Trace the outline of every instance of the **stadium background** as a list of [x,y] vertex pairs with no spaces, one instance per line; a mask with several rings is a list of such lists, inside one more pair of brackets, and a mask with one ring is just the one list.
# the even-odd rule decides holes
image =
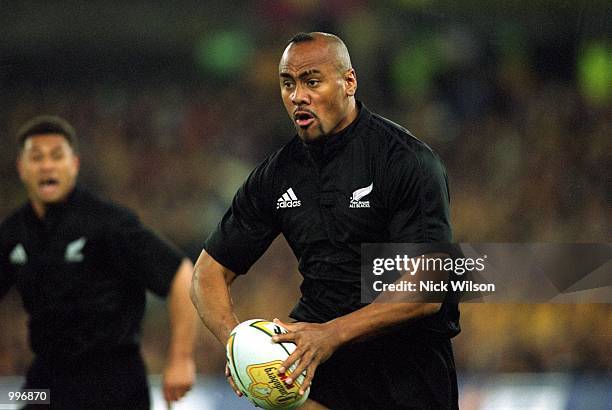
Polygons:
[[[455,240],[465,242],[609,242],[612,223],[610,171],[612,147],[612,8],[605,2],[544,1],[516,2],[405,0],[367,2],[359,0],[156,2],[49,1],[0,2],[0,220],[26,199],[15,171],[13,137],[17,126],[38,113],[60,114],[73,123],[81,137],[82,183],[136,210],[143,221],[181,246],[194,260],[247,172],[294,133],[278,96],[277,64],[286,41],[297,31],[323,30],[339,34],[348,45],[359,80],[358,96],[369,108],[409,128],[438,152],[447,165],[450,179]],[[545,408],[605,408],[612,400],[609,388],[612,371],[612,308],[610,304],[551,305],[547,304],[469,304],[462,307],[462,334],[455,339],[456,360],[461,378],[461,408],[502,408],[509,403]],[[296,299],[300,280],[293,255],[280,238],[248,275],[235,283],[234,298],[241,319],[285,317]],[[26,318],[14,291],[0,303],[0,384],[16,384],[31,359],[26,340]],[[202,329],[197,351],[200,393],[208,398],[197,408],[233,408],[223,380],[224,350]],[[161,372],[167,340],[167,321],[163,303],[151,296],[145,324],[143,348],[151,373]]]

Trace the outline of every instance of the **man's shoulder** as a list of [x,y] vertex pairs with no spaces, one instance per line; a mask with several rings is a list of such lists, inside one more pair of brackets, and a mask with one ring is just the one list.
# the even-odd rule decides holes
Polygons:
[[396,160],[406,165],[410,164],[420,166],[432,163],[441,163],[440,159],[430,146],[418,138],[410,131],[404,127],[378,114],[371,114],[370,120],[368,126],[371,132],[375,132],[377,138],[371,138],[371,133],[368,134],[368,140],[378,145],[379,150],[386,153],[386,160],[393,162],[398,162]]
[[12,232],[20,226],[23,216],[29,206],[28,201],[21,206],[14,210],[0,222],[0,234],[4,234],[8,232]]
[[415,136],[411,131],[395,122],[384,117],[378,114],[372,113],[369,123],[369,128],[378,133],[380,137],[378,141],[386,144],[391,149],[399,149],[403,148],[415,152],[427,151],[432,152],[432,149],[424,142]]
[[271,176],[278,170],[291,165],[300,160],[303,156],[303,150],[301,150],[301,143],[298,137],[294,136],[291,140],[286,143],[269,155],[257,166],[256,170],[265,175]]

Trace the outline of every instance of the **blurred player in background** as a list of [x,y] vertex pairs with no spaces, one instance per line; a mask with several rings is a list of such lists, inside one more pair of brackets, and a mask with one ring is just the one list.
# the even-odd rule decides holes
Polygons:
[[[357,78],[345,45],[338,37],[324,33],[302,33],[295,36],[284,51],[279,66],[281,94],[286,109],[297,130],[297,136],[257,167],[238,191],[230,208],[209,238],[195,268],[191,297],[203,321],[221,343],[225,343],[233,327],[239,322],[233,311],[229,288],[236,277],[247,272],[279,233],[283,233],[299,262],[299,269],[304,278],[301,287],[302,296],[290,315],[297,323],[281,323],[290,333],[274,337],[276,341],[296,342],[297,350],[282,364],[279,373],[299,361],[294,373],[307,372],[302,391],[312,383],[309,399],[303,408],[363,409],[384,408],[392,409],[411,408],[453,409],[458,407],[457,381],[450,338],[459,333],[459,310],[455,303],[362,303],[360,297],[360,244],[370,242],[422,243],[424,254],[445,254],[452,235],[449,217],[449,195],[445,168],[430,148],[403,128],[371,112],[355,98]],[[240,394],[227,370],[226,374],[236,393]]]
[[51,409],[149,409],[150,403],[146,370],[140,351],[141,324],[145,308],[145,291],[150,290],[161,297],[167,295],[171,329],[170,343],[163,379],[163,393],[167,401],[178,400],[189,391],[195,380],[193,353],[196,317],[189,298],[192,264],[181,252],[146,228],[131,211],[101,199],[76,184],[80,163],[77,151],[77,137],[72,126],[57,116],[40,116],[29,121],[19,130],[17,138],[19,152],[17,168],[30,200],[0,224],[0,298],[14,283],[20,293],[29,318],[29,339],[35,357],[27,374],[24,389],[50,389]]

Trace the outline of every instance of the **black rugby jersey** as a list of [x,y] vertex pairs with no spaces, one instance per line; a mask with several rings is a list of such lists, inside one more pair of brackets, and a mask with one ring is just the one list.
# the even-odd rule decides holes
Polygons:
[[122,207],[101,200],[88,191],[77,187],[65,203],[50,205],[43,220],[37,218],[29,202],[0,224],[0,298],[14,283],[21,295],[25,309],[30,316],[29,325],[31,347],[34,353],[50,360],[76,359],[83,354],[137,348],[139,344],[140,327],[145,307],[145,290],[148,289],[161,296],[165,296],[184,255],[143,226],[132,212]]
[[[302,297],[289,316],[301,321],[324,322],[353,311],[363,306],[360,300],[360,243],[424,243],[423,252],[433,252],[448,249],[441,244],[451,242],[451,229],[449,217],[449,194],[446,172],[440,160],[430,148],[403,128],[382,117],[372,113],[358,102],[359,114],[355,121],[339,133],[307,144],[296,136],[287,144],[270,156],[253,171],[238,191],[218,227],[207,240],[206,250],[214,259],[237,274],[244,274],[263,253],[278,234],[282,233],[299,261],[299,270],[304,278],[301,287]],[[441,333],[458,334],[458,311],[456,306],[446,303],[440,313],[421,321],[422,325]]]

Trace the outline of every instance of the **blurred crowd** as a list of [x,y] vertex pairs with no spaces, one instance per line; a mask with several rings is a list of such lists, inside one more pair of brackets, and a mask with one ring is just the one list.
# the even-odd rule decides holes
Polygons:
[[[12,141],[17,126],[34,115],[51,112],[72,121],[80,136],[81,183],[135,210],[143,221],[183,248],[195,260],[206,238],[222,216],[238,186],[254,166],[293,135],[292,126],[280,102],[276,66],[286,40],[298,30],[322,29],[338,33],[347,42],[359,80],[358,97],[372,110],[408,128],[439,154],[447,166],[451,187],[451,205],[455,240],[459,242],[609,242],[612,223],[612,186],[609,173],[612,162],[612,85],[604,83],[604,90],[589,86],[589,78],[596,73],[588,51],[602,49],[612,55],[610,45],[596,36],[551,35],[556,30],[525,28],[511,19],[495,26],[396,9],[371,11],[357,1],[330,1],[327,20],[317,19],[313,10],[294,2],[275,8],[269,0],[260,4],[259,20],[212,32],[197,49],[201,52],[174,63],[194,67],[172,76],[171,70],[125,73],[108,76],[66,69],[56,78],[31,71],[36,81],[17,76],[8,79],[0,91],[0,181],[0,220],[26,199],[14,169],[16,151]],[[465,304],[462,310],[463,333],[455,339],[458,369],[477,372],[500,371],[545,371],[612,372],[612,305],[501,305]],[[236,282],[235,302],[242,319],[254,317],[285,317],[297,299],[300,280],[295,259],[281,237],[247,276]],[[26,340],[26,321],[17,296],[11,292],[0,305],[0,375],[22,374],[30,358]],[[167,331],[160,300],[150,298],[143,344],[150,370],[160,372]],[[223,350],[203,328],[197,353],[201,373],[221,372],[224,361]],[[281,23],[294,14],[302,19],[299,27]],[[612,58],[603,69],[612,69]],[[79,59],[91,57],[85,50]],[[353,5],[350,13],[342,6]]]

